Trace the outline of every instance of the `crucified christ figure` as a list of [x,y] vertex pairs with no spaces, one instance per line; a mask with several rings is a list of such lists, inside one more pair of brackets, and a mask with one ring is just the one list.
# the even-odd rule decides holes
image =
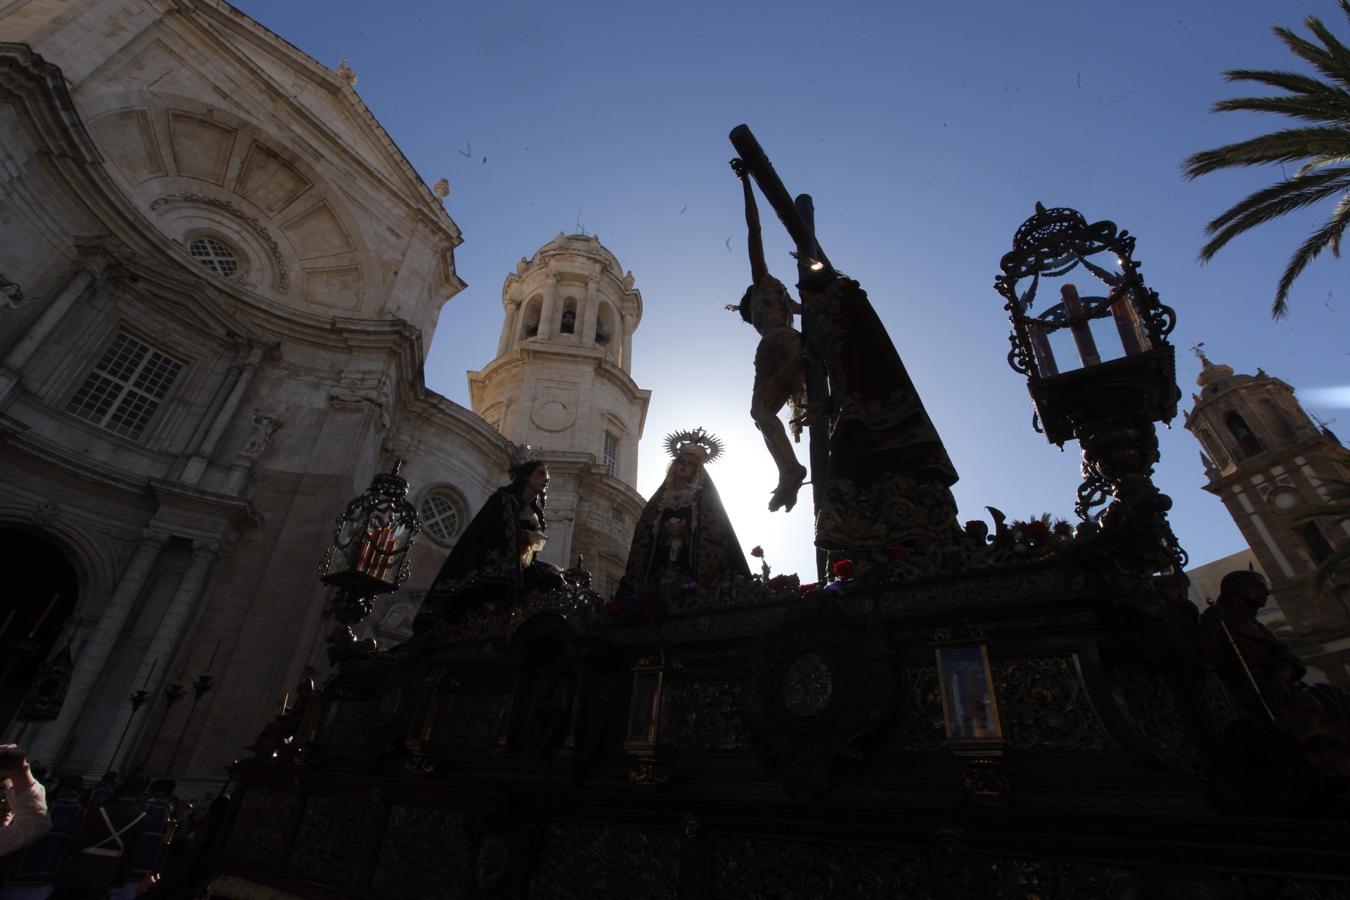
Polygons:
[[798,462],[779,414],[791,399],[801,405],[803,386],[801,334],[792,326],[794,317],[802,307],[790,297],[783,283],[769,273],[764,255],[758,210],[745,165],[739,158],[731,160],[731,167],[742,183],[748,232],[748,246],[752,280],[737,309],[743,319],[754,327],[761,337],[755,354],[751,414],[778,469],[778,481],[769,503],[769,511],[792,510],[808,471]]

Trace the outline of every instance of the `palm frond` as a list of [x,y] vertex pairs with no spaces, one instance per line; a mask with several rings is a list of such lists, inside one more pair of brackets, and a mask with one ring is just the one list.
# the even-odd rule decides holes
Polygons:
[[1350,166],[1321,170],[1299,178],[1277,183],[1253,193],[1210,222],[1205,230],[1214,236],[1200,250],[1200,259],[1207,262],[1222,247],[1239,234],[1253,227],[1350,189]]
[[[1225,72],[1227,81],[1254,83],[1285,92],[1284,96],[1231,98],[1217,102],[1213,110],[1273,113],[1312,124],[1308,127],[1291,128],[1194,154],[1183,162],[1183,174],[1188,180],[1222,169],[1277,163],[1301,163],[1295,177],[1250,194],[1205,226],[1209,239],[1200,250],[1200,259],[1207,260],[1236,236],[1258,225],[1339,194],[1339,202],[1331,218],[1305,240],[1290,259],[1278,284],[1271,315],[1277,319],[1286,315],[1289,291],[1297,278],[1326,248],[1339,257],[1343,237],[1350,224],[1350,133],[1350,49],[1315,16],[1307,16],[1303,23],[1312,37],[1304,37],[1285,27],[1276,27],[1273,32],[1295,56],[1312,66],[1316,74],[1271,70],[1235,69]],[[1350,20],[1350,0],[1336,0],[1343,14]]]
[[1338,249],[1341,236],[1350,224],[1350,196],[1342,196],[1331,219],[1319,229],[1311,234],[1292,256],[1278,284],[1276,297],[1271,312],[1273,318],[1280,319],[1287,315],[1287,298],[1293,283],[1306,267],[1316,259],[1324,249],[1334,244]]
[[1338,152],[1350,152],[1350,130],[1342,128],[1313,128],[1309,127],[1284,130],[1195,154],[1183,162],[1183,173],[1189,180],[1219,169],[1274,163],[1295,162],[1313,156],[1327,155]]
[[1350,146],[1343,151],[1335,154],[1316,157],[1305,163],[1296,173],[1295,178],[1305,177],[1324,167],[1342,163],[1350,162]]
[[1338,74],[1327,73],[1339,79],[1350,77],[1350,49],[1344,45],[1317,17],[1309,16],[1305,21],[1305,25],[1322,43],[1330,63]]
[[1224,72],[1224,79],[1231,82],[1250,81],[1287,91],[1291,94],[1304,95],[1310,98],[1329,98],[1346,94],[1345,89],[1330,85],[1311,76],[1292,72],[1268,70],[1255,70],[1237,69]]
[[1247,112],[1272,113],[1316,123],[1350,128],[1350,91],[1341,96],[1311,99],[1304,97],[1243,97],[1216,102],[1211,109],[1216,112]]

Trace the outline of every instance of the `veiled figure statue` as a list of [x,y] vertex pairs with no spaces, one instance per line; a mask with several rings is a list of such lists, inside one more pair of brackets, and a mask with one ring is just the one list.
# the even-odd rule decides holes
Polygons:
[[705,467],[721,453],[721,442],[701,428],[667,436],[665,445],[673,458],[665,479],[647,503],[638,519],[629,553],[626,572],[617,592],[619,599],[640,595],[653,587],[669,572],[703,584],[729,574],[750,578],[750,570],[719,495]]
[[461,620],[467,611],[491,603],[509,605],[530,590],[550,590],[563,584],[561,569],[536,557],[546,543],[546,488],[549,481],[548,469],[542,460],[514,458],[509,473],[511,481],[489,497],[456,543],[436,577],[413,623],[414,632],[421,633],[443,622]]

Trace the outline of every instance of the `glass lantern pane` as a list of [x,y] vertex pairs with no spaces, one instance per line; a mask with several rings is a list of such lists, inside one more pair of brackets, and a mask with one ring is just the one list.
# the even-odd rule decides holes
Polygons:
[[942,692],[947,721],[948,737],[959,739],[996,739],[1002,736],[996,712],[992,679],[979,645],[938,648],[938,653]]
[[655,738],[653,723],[653,708],[657,700],[659,673],[648,671],[634,674],[626,740],[627,743],[653,743]]

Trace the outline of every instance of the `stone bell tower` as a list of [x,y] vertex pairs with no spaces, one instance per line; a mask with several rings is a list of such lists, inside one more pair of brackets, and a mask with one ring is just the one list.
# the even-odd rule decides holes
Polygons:
[[1202,444],[1201,455],[1208,481],[1204,488],[1222,500],[1270,580],[1273,597],[1287,617],[1296,639],[1295,651],[1337,683],[1350,683],[1350,585],[1345,578],[1317,598],[1309,592],[1308,579],[1318,563],[1334,550],[1350,541],[1350,524],[1326,519],[1295,522],[1296,513],[1326,503],[1330,495],[1326,479],[1350,480],[1350,453],[1330,431],[1312,420],[1297,401],[1291,386],[1258,368],[1255,375],[1236,374],[1230,366],[1212,363],[1197,349],[1203,368],[1197,379],[1200,390],[1184,423]]
[[644,502],[636,490],[638,448],[651,393],[638,387],[631,376],[632,337],[642,316],[642,300],[632,277],[595,236],[559,234],[528,259],[522,258],[503,286],[504,319],[496,357],[480,371],[468,373],[472,409],[511,441],[533,446],[536,455],[548,462],[552,479],[548,492],[549,544],[542,557],[565,568],[582,554],[595,579],[594,588],[603,595],[613,590],[621,577],[634,525]]

